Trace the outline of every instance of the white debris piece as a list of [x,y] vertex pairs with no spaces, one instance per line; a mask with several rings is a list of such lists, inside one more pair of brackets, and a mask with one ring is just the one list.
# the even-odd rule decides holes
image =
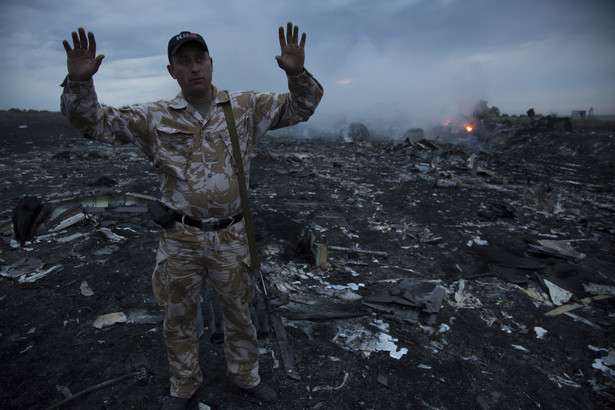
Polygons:
[[555,382],[558,386],[559,387],[565,386],[577,388],[581,388],[583,386],[573,381],[569,379],[571,378],[566,378],[559,376],[550,375],[549,378],[551,381]]
[[542,339],[547,332],[547,330],[541,327],[534,327],[534,330],[536,334],[538,339]]
[[615,296],[615,286],[611,286],[607,285],[592,283],[584,283],[583,286],[584,290],[589,293],[595,295],[611,295]]
[[[408,348],[400,348],[395,344],[398,340],[386,333],[381,331],[375,333],[360,326],[358,328],[352,329],[340,329],[340,332],[333,338],[333,342],[337,343],[346,349],[360,352],[362,356],[368,358],[372,352],[381,351],[388,351],[391,358],[399,359],[408,352]],[[375,326],[380,329],[385,328],[382,324],[374,323]]]
[[127,316],[122,312],[116,312],[112,313],[106,314],[100,316],[94,321],[93,325],[95,328],[102,329],[103,327],[112,325],[118,323],[123,323],[127,322]]
[[80,286],[80,290],[82,295],[87,297],[95,295],[94,294],[94,293],[86,281],[83,281]]
[[103,227],[98,230],[110,241],[116,243],[120,243],[125,242],[126,238],[120,235],[115,234],[111,229]]
[[86,219],[86,215],[81,212],[64,220],[56,226],[53,228],[49,230],[52,232],[56,232],[64,229],[79,222],[84,219]]
[[62,243],[66,243],[72,241],[81,237],[86,236],[84,233],[77,232],[79,233],[74,233],[74,234],[62,237],[56,239],[57,242]]
[[586,254],[577,251],[570,245],[569,241],[563,240],[551,240],[545,239],[543,240],[538,240],[537,242],[544,247],[548,249],[559,253],[563,255],[572,257],[578,259],[584,259],[586,256]]
[[446,324],[443,323],[439,325],[438,332],[441,333],[442,333],[450,331],[450,326]]
[[474,236],[472,239],[467,242],[467,246],[470,247],[474,244],[481,246],[483,246],[488,245],[488,241],[484,240],[483,240],[478,236]]
[[63,265],[56,265],[44,270],[38,270],[29,274],[23,275],[19,278],[18,283],[33,283],[42,278],[53,272],[63,270]]
[[555,305],[560,306],[565,303],[569,301],[573,295],[570,291],[566,290],[545,279],[544,282],[548,289],[551,299]]
[[597,358],[592,365],[593,368],[600,370],[611,375],[611,376],[615,376],[615,350],[610,350],[608,355],[601,358]]
[[464,279],[460,279],[458,282],[458,289],[454,295],[454,303],[450,300],[448,302],[459,308],[477,308],[482,306],[482,302],[478,298],[467,292],[465,290],[466,283]]
[[349,289],[347,289],[342,293],[337,296],[342,300],[349,302],[356,301],[362,299],[362,296],[356,293]]
[[376,351],[388,351],[391,358],[399,359],[408,352],[408,348],[402,348],[398,349],[395,343],[398,339],[394,338],[388,334],[380,333],[378,337],[378,342],[375,348]]

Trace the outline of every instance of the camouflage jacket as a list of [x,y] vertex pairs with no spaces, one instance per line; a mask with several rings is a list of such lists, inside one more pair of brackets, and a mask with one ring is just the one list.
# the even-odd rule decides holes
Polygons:
[[313,113],[323,94],[322,86],[306,71],[298,76],[288,77],[289,93],[282,94],[247,91],[228,93],[214,88],[214,99],[208,112],[203,116],[179,94],[172,101],[160,101],[137,105],[124,109],[100,106],[92,81],[78,82],[65,81],[61,101],[62,112],[84,137],[112,144],[134,143],[152,162],[160,178],[162,202],[173,209],[198,219],[225,218],[241,211],[241,203],[231,141],[227,128],[222,104],[230,100],[237,129],[246,178],[249,182],[250,159],[254,156],[254,145],[267,130],[285,127],[307,120]]

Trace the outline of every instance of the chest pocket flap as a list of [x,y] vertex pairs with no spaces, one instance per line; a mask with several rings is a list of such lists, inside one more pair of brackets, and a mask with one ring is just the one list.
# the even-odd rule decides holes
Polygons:
[[157,156],[155,160],[154,165],[174,174],[178,177],[184,179],[184,174],[188,167],[192,156],[195,150],[195,142],[194,133],[187,127],[181,128],[160,124],[156,127],[158,136]]

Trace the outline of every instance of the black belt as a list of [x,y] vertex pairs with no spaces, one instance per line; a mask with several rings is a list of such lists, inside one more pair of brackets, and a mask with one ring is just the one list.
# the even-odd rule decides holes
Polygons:
[[172,216],[175,221],[191,226],[199,228],[205,231],[214,231],[223,229],[236,223],[243,219],[243,211],[233,216],[213,222],[205,222],[201,220],[190,217],[177,212],[172,212]]

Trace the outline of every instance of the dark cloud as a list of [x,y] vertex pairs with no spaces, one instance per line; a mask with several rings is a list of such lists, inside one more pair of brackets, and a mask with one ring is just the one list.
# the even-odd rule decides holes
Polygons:
[[159,0],[151,0],[145,8],[138,2],[72,0],[58,4],[41,0],[9,1],[0,4],[0,44],[7,58],[0,62],[0,78],[3,94],[0,98],[0,110],[13,107],[56,110],[60,91],[57,85],[65,74],[65,56],[61,41],[80,25],[96,34],[99,51],[107,56],[96,78],[97,89],[103,102],[112,105],[122,105],[174,96],[179,89],[166,72],[166,44],[170,36],[185,29],[202,33],[207,40],[214,58],[214,82],[223,88],[284,91],[286,83],[273,58],[279,51],[276,28],[291,19],[308,33],[306,65],[324,85],[327,93],[314,121],[323,121],[327,117],[388,121],[393,117],[408,124],[421,125],[478,99],[485,99],[505,112],[522,113],[532,105],[540,112],[564,112],[592,105],[601,113],[615,114],[615,58],[610,50],[615,42],[615,4],[611,1],[509,1],[495,2],[484,0],[395,0],[380,2],[363,0],[281,1],[232,1],[216,4],[187,0],[181,3]]

